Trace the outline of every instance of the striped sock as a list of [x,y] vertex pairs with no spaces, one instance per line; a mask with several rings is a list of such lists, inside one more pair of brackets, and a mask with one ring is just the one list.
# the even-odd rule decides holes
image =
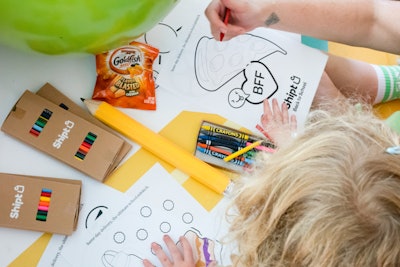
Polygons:
[[400,98],[400,66],[395,65],[391,66],[381,66],[373,65],[374,68],[377,74],[378,81],[378,85],[377,94],[375,99],[374,104],[386,102],[396,99]]

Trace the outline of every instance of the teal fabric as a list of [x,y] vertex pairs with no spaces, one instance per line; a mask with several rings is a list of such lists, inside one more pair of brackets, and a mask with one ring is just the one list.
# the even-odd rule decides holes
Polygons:
[[306,45],[326,52],[328,51],[328,42],[324,40],[317,39],[312,37],[302,35],[301,38],[301,42]]

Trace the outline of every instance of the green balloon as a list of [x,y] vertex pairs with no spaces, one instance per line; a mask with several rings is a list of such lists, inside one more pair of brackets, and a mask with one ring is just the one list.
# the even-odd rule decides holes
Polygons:
[[95,54],[107,51],[126,44],[140,36],[149,30],[165,17],[179,0],[0,0],[0,43],[23,51],[35,51],[47,54],[62,54],[74,52],[86,52]]

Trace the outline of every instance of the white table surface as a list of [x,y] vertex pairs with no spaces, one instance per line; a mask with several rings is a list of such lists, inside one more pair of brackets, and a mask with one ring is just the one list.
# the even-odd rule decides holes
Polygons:
[[[80,102],[80,97],[90,97],[92,92],[96,77],[95,60],[94,56],[85,54],[75,55],[51,56],[41,54],[21,52],[8,47],[0,46],[0,125],[4,121],[10,110],[26,89],[34,92],[47,82],[49,82],[76,102]],[[8,173],[78,179],[86,179],[85,175],[15,139],[0,131],[0,172]],[[4,228],[0,228],[0,266],[4,266],[9,263],[42,234],[36,232]]]
[[[86,54],[72,54],[52,56],[30,52],[22,52],[0,45],[0,124],[2,124],[11,109],[26,89],[35,92],[47,82],[51,84],[68,97],[85,108],[80,98],[91,98],[96,79],[95,55]],[[11,137],[0,131],[0,172],[17,174],[70,179],[76,179],[84,181],[91,178],[61,162]],[[171,94],[158,87],[156,93],[157,108],[155,111],[131,109],[121,109],[126,113],[156,132],[160,131],[168,122],[183,110],[194,109],[192,105],[178,101],[177,96]],[[5,266],[11,262],[43,234],[37,232],[0,227],[0,266]],[[124,159],[128,158],[141,147],[132,142],[132,149]]]

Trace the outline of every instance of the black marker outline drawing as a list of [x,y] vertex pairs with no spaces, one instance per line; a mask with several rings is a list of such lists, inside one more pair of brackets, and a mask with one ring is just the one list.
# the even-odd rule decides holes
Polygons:
[[117,231],[119,232],[115,232],[113,236],[113,239],[116,244],[120,244],[124,243],[126,238],[125,233],[121,232],[123,231]]
[[166,199],[165,201],[164,199],[163,206],[164,210],[168,211],[172,211],[175,207],[175,205],[174,201],[170,200],[171,199]]
[[[195,217],[191,211],[179,211],[183,223],[189,226],[188,230],[182,229],[182,233],[191,240],[195,249],[199,249],[195,251],[198,260],[204,260],[208,263],[215,258],[218,262],[222,262],[222,253],[223,245],[216,239],[210,238],[202,235],[199,229],[189,225],[193,223]],[[130,251],[129,252],[121,247],[117,250],[116,248],[105,250],[101,257],[101,261],[104,267],[134,267],[142,263],[142,256],[137,253]],[[160,211],[163,211],[173,217],[175,216],[176,211],[175,201],[170,198],[167,198],[161,202]],[[134,232],[138,241],[146,241],[150,236],[154,236],[149,230],[142,226],[140,226]],[[138,214],[147,220],[153,216],[153,208],[148,205],[145,205],[138,207]],[[128,239],[123,231],[117,230],[112,237],[114,242],[119,246],[123,244]],[[173,224],[166,220],[161,220],[159,226],[159,234],[166,234],[172,231]],[[155,256],[154,251],[149,247],[150,252]],[[160,247],[164,247],[161,244],[157,243]],[[208,251],[210,247],[213,251]],[[175,243],[179,245],[179,241]]]
[[140,209],[140,215],[145,218],[147,218],[151,216],[152,215],[152,211],[151,207],[150,207],[146,205],[144,207],[143,205]]
[[[92,209],[88,214],[86,217],[85,222],[85,228],[88,229],[88,221],[91,216],[92,213],[96,210],[100,208],[103,208],[108,209],[108,207],[107,206],[99,205],[101,206],[97,206]],[[97,220],[102,214],[103,213],[99,214],[101,215],[97,214],[95,219],[93,220]]]
[[[251,33],[246,33],[234,42],[241,45],[246,44],[247,47],[258,46],[259,50],[254,50],[255,52],[248,52],[251,49],[247,49],[247,54],[252,53],[254,54],[249,58],[245,58],[243,62],[235,61],[235,57],[244,51],[235,51],[233,55],[231,50],[228,55],[224,49],[224,45],[229,46],[217,41],[211,37],[203,36],[198,40],[194,54],[194,69],[196,82],[201,88],[209,92],[214,92],[228,85],[232,81],[243,76],[243,81],[240,88],[233,88],[228,94],[228,103],[233,108],[240,108],[245,102],[255,105],[262,103],[264,99],[272,97],[278,90],[279,86],[273,74],[265,62],[268,57],[276,53],[287,55],[287,51],[273,41]],[[248,80],[246,76],[246,70],[259,62],[264,68],[269,76],[269,90],[262,99],[252,100],[247,93],[243,90],[244,86]],[[234,66],[233,70],[221,74],[217,71],[226,71],[227,68],[223,68],[227,63],[230,67]],[[260,46],[260,44],[265,44],[265,46]],[[215,50],[210,52],[209,50]],[[234,101],[238,101],[236,104]]]
[[[142,264],[143,259],[138,256],[134,254],[128,254],[122,251],[108,250],[103,253],[101,259],[103,266],[108,267],[132,267],[139,266],[135,264],[135,262],[138,264]],[[116,262],[113,261],[116,260]]]

